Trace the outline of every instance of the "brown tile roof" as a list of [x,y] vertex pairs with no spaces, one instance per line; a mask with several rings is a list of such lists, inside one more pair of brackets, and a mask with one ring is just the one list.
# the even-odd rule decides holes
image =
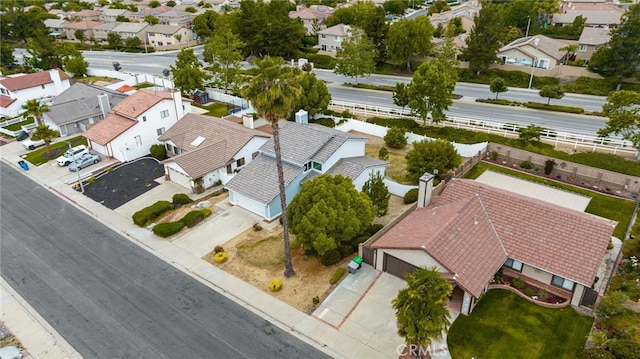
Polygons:
[[62,25],[64,29],[80,29],[82,30],[91,29],[104,24],[102,23],[104,22],[89,20],[82,20],[84,21],[74,22],[69,22],[65,23]]
[[[7,78],[0,80],[0,84],[6,88],[10,91],[13,91],[30,88],[46,84],[52,83],[53,81],[51,78],[49,71],[41,71],[41,72],[14,77]],[[62,81],[70,78],[63,70],[56,69],[57,70]]]
[[84,137],[99,144],[104,146],[133,126],[137,123],[137,121],[117,115],[112,113],[103,120],[93,126],[83,133]]
[[[423,209],[417,209],[372,245],[381,248],[423,248],[445,267],[468,266],[473,269],[470,273],[477,271],[479,277],[493,263],[483,255],[479,258],[465,262],[456,257],[458,251],[480,251],[468,248],[473,244],[461,244],[450,238],[452,226],[449,221],[459,221],[460,236],[465,236],[470,227],[479,227],[473,223],[483,224],[485,220],[479,211],[473,212],[471,204],[467,211],[453,211],[461,202],[468,203],[476,197],[486,212],[486,217],[495,229],[495,236],[503,245],[508,256],[529,265],[587,286],[592,285],[616,224],[616,222],[547,203],[469,180],[454,179],[447,186],[442,195],[434,198],[432,204]],[[483,231],[470,237],[484,245],[490,244],[494,234]],[[439,248],[443,243],[447,244],[447,237],[451,242],[446,252]]]
[[125,117],[133,119],[138,117],[164,99],[172,99],[172,96],[170,92],[162,91],[153,91],[141,90],[134,93],[122,101],[113,108],[113,112]]
[[8,96],[2,95],[0,95],[0,107],[5,108],[9,107],[12,103],[16,101],[18,99],[13,99]]
[[[159,137],[160,141],[170,141],[186,153],[184,153],[170,158],[162,162],[175,162],[193,179],[201,177],[207,173],[224,166],[255,136],[270,137],[263,132],[247,128],[243,126],[219,118],[190,113],[186,115]],[[195,139],[201,136],[206,139],[197,147],[192,145]]]

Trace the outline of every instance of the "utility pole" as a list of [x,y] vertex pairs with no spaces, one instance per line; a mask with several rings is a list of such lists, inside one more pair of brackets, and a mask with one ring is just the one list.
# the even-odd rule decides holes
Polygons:
[[[83,184],[81,180],[80,172],[80,168],[77,167],[77,163],[76,166],[76,170],[79,186],[80,184],[81,193],[84,193],[84,188]],[[75,152],[72,151],[72,159],[75,164],[76,159]],[[68,146],[71,151],[71,142],[70,143],[69,141]]]

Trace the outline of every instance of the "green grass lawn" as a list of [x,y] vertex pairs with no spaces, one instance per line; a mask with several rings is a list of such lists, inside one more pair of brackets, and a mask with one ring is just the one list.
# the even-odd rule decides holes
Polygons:
[[71,138],[65,141],[57,142],[52,142],[51,147],[54,152],[53,158],[48,158],[46,147],[43,146],[28,153],[22,158],[36,167],[58,157],[64,153],[68,148],[70,141],[72,146],[77,146],[82,144],[87,145],[87,141],[83,136],[79,136]]
[[634,202],[621,199],[596,192],[547,179],[525,173],[500,166],[484,162],[480,162],[471,170],[464,177],[474,179],[486,170],[490,169],[495,172],[511,175],[538,183],[565,190],[588,196],[592,198],[585,211],[586,212],[605,218],[619,222],[613,234],[616,237],[621,239],[625,237],[626,230],[628,226],[635,207]]
[[18,131],[22,129],[22,126],[28,125],[33,123],[34,122],[33,118],[32,118],[10,125],[9,125],[5,127],[4,128],[11,131]]
[[571,307],[557,309],[545,308],[529,302],[513,293],[500,289],[494,289],[487,292],[478,303],[470,316],[460,315],[451,326],[448,335],[448,346],[453,358],[545,358],[579,358],[593,322],[593,317],[580,315]]
[[193,105],[207,110],[209,111],[203,115],[205,115],[217,117],[222,117],[227,116],[228,112],[228,110],[232,108],[234,106],[224,104],[222,103],[214,103],[206,106],[195,104]]

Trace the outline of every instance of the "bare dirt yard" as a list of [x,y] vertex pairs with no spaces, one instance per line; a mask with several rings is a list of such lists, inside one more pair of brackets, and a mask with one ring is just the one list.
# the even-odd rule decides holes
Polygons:
[[[223,193],[212,194],[199,199],[191,203],[182,206],[172,211],[165,216],[161,219],[156,222],[161,223],[177,221],[181,219],[185,215],[192,210],[192,206],[196,205],[203,201],[209,201],[211,204],[210,210],[215,211],[215,207],[218,202],[224,201],[228,199],[228,192],[221,192]],[[175,236],[169,238],[175,238]]]

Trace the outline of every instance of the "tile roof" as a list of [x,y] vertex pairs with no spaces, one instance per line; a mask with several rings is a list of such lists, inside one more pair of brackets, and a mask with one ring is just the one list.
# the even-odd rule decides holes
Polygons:
[[172,99],[172,96],[170,92],[162,91],[155,91],[141,90],[132,94],[113,108],[113,111],[122,116],[134,119],[141,115],[149,109],[165,99]]
[[324,173],[334,175],[338,174],[355,179],[368,168],[376,166],[388,165],[390,163],[378,159],[366,156],[360,156],[356,157],[342,158],[333,166],[329,170]]
[[103,24],[103,22],[90,20],[82,20],[84,21],[74,22],[67,22],[61,26],[65,29],[79,29],[83,30],[90,29],[94,28]]
[[[229,190],[238,192],[265,205],[269,203],[279,195],[279,189],[275,158],[269,156],[261,153],[246,166],[227,183],[225,187]],[[292,165],[283,161],[283,171],[285,182],[285,186],[291,183],[303,170],[301,167]]]
[[58,71],[61,80],[66,80],[70,78],[66,73],[59,69],[43,71],[37,73],[5,78],[0,80],[0,84],[10,91],[20,90],[34,87],[51,83],[53,82],[50,75],[49,71]]
[[93,126],[83,133],[83,137],[84,137],[101,145],[104,146],[135,125],[138,121],[123,117],[112,113],[103,120]]
[[582,32],[578,41],[578,44],[591,45],[600,45],[605,44],[609,42],[611,38],[610,29],[606,28],[599,28],[585,27]]
[[317,34],[332,35],[342,36],[345,37],[349,36],[351,32],[351,27],[348,25],[342,24],[338,24],[320,31],[317,31]]
[[176,33],[181,30],[184,26],[156,24],[158,25],[153,25],[146,28],[147,33],[151,33],[168,34],[172,35]]
[[8,108],[11,104],[15,102],[18,99],[13,99],[8,96],[4,95],[0,95],[0,107],[4,108]]
[[51,100],[50,111],[43,115],[58,125],[60,125],[95,116],[99,116],[102,112],[98,100],[98,96],[102,94],[106,94],[111,108],[127,97],[108,88],[76,82],[69,88]]
[[568,10],[561,14],[553,14],[553,23],[566,24],[572,24],[577,16],[583,16],[585,19],[585,24],[590,25],[600,24],[609,25],[617,25],[621,23],[621,19],[624,13],[624,10],[619,8],[610,8],[606,10]]
[[[245,127],[219,118],[190,113],[186,115],[159,137],[159,141],[171,141],[185,153],[174,156],[163,162],[175,162],[192,178],[198,178],[209,172],[224,166],[231,161],[238,152],[255,136],[264,137],[270,137],[263,132]],[[204,141],[197,147],[192,145],[193,141],[199,137],[205,137]]]
[[[447,186],[442,195],[434,198],[432,204],[422,209],[417,209],[372,245],[381,248],[418,248],[422,244],[428,253],[445,266],[449,263],[461,263],[455,257],[457,251],[441,252],[438,248],[429,247],[430,243],[444,240],[433,236],[448,236],[449,221],[459,220],[462,234],[477,220],[480,224],[485,220],[479,212],[468,211],[452,212],[450,205],[459,206],[461,202],[468,203],[476,197],[484,209],[487,218],[495,230],[495,236],[503,245],[509,257],[529,265],[590,287],[595,277],[616,224],[616,222],[543,202],[497,188],[462,179],[454,179]],[[480,258],[466,263],[470,268],[477,268],[480,277],[481,269],[491,267]],[[468,238],[485,243],[493,234],[485,233]],[[433,215],[439,213],[443,216]]]
[[114,32],[121,33],[132,33],[136,34],[143,30],[149,26],[149,24],[145,23],[125,22],[123,22],[113,29]]
[[536,54],[531,54],[528,50],[529,46],[532,49],[536,48],[534,43],[536,39],[540,40],[536,49],[558,60],[563,58],[567,52],[560,49],[566,46],[566,44],[543,35],[536,35],[534,36],[530,36],[517,39],[510,43],[504,46],[497,51],[500,53],[516,48],[520,51],[534,58]]

